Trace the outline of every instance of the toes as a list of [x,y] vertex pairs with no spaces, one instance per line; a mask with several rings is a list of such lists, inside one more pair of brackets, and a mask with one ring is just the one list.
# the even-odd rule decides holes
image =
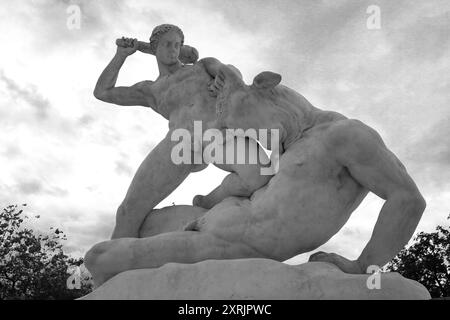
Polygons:
[[326,262],[330,261],[330,255],[327,253],[320,251],[319,251],[310,256],[309,260],[310,262],[319,261],[326,261]]
[[200,195],[196,195],[193,199],[193,205],[196,206],[200,206],[200,208],[203,201],[204,196]]
[[193,205],[196,206],[206,209],[211,209],[214,205],[215,204],[211,203],[211,199],[208,198],[208,196],[204,196],[198,195],[194,197],[193,201]]
[[201,207],[206,209],[210,209],[209,203],[208,202],[206,198],[206,196],[198,195],[196,195],[193,199],[193,205],[196,206]]
[[324,252],[320,251],[319,251],[313,254],[309,257],[309,261],[313,261],[320,255],[326,254]]

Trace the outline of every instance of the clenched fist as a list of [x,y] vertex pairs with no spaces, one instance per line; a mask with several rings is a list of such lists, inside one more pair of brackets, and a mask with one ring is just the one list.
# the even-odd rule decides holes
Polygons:
[[121,39],[117,39],[116,41],[117,47],[117,53],[123,56],[128,56],[133,54],[137,51],[138,47],[138,40],[136,39],[122,37]]

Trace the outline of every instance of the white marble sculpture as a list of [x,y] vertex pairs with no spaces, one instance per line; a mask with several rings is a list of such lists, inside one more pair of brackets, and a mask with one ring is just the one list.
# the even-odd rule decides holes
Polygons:
[[[154,148],[140,166],[116,215],[116,226],[111,240],[96,244],[86,255],[85,262],[97,286],[114,277],[101,288],[120,288],[119,282],[128,281],[155,283],[174,268],[195,274],[201,270],[207,274],[227,270],[260,270],[258,281],[276,283],[276,277],[294,279],[299,272],[298,286],[283,291],[278,285],[279,297],[306,298],[320,298],[322,290],[301,292],[306,277],[311,276],[318,289],[324,280],[328,289],[335,283],[340,284],[323,297],[333,297],[347,292],[345,282],[351,287],[367,278],[366,271],[372,265],[383,266],[401,250],[411,237],[424,211],[425,202],[417,187],[398,158],[388,149],[377,132],[360,121],[347,118],[339,113],[321,110],[313,106],[300,94],[281,84],[281,75],[271,72],[260,72],[250,85],[245,84],[238,69],[212,58],[197,60],[198,54],[193,47],[183,47],[184,37],[180,29],[172,25],[161,25],[153,31],[147,51],[156,56],[160,74],[155,81],[142,81],[130,87],[115,87],[117,76],[126,58],[140,48],[137,39],[121,39],[113,59],[100,76],[94,94],[103,101],[126,106],[137,105],[151,108],[169,120],[169,131],[165,139]],[[246,150],[257,150],[258,163],[213,164],[230,172],[219,187],[206,196],[195,196],[192,206],[175,206],[153,209],[191,173],[206,168],[208,161],[175,164],[170,154],[176,144],[171,138],[174,130],[185,129],[193,133],[196,121],[201,121],[203,131],[214,128],[220,130],[232,129],[255,130],[259,133],[254,137],[247,135],[234,137],[232,141],[244,141]],[[296,255],[312,251],[326,242],[339,231],[370,190],[385,200],[369,242],[355,261],[333,253],[318,253],[310,257],[310,261],[329,263],[318,265],[318,275],[310,264],[293,267],[280,263]],[[230,272],[219,290],[217,282],[204,283],[210,296],[229,297],[234,291],[228,285],[246,277],[244,272]],[[280,155],[273,175],[260,175],[261,170],[268,159],[255,141],[256,139]],[[419,288],[411,297],[425,297],[423,288],[395,275],[384,275],[388,283],[403,283],[404,288]],[[192,158],[198,157],[209,142],[192,139]],[[166,287],[163,297],[185,297],[187,288],[171,288]],[[140,297],[127,288],[127,292],[109,292],[105,297]],[[258,134],[264,132],[278,132],[279,140],[270,134],[264,143]],[[190,59],[194,64],[184,64],[179,60],[180,51]],[[224,154],[229,152],[232,145],[228,139],[222,146]],[[258,298],[258,290],[249,286],[249,297]],[[278,270],[269,278],[263,275],[265,268]],[[360,297],[383,297],[363,290]],[[276,292],[263,292],[261,297],[277,297]],[[149,288],[145,298],[158,298]],[[178,282],[182,286],[190,281],[187,276]],[[244,287],[236,297],[247,297]],[[398,291],[385,297],[399,298]]]

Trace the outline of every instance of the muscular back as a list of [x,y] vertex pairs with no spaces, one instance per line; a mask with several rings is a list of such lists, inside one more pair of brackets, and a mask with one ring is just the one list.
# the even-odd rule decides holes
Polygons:
[[310,251],[323,244],[339,231],[349,218],[352,212],[361,202],[367,194],[368,190],[352,177],[348,169],[336,159],[336,150],[330,147],[330,138],[337,123],[350,120],[338,120],[323,124],[308,131],[299,139],[290,145],[280,159],[279,170],[266,186],[254,193],[252,199],[252,207],[256,209],[254,216],[255,222],[265,233],[273,236],[266,236],[261,249],[269,246],[274,249],[273,243],[282,243],[277,254],[284,259],[288,258],[298,253]]

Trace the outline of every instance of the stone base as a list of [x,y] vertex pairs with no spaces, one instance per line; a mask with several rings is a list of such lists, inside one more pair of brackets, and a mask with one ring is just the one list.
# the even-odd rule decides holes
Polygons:
[[[373,275],[354,275],[344,273],[332,264],[321,262],[310,262],[294,266],[268,259],[240,259],[238,260],[208,260],[193,264],[186,264],[170,263],[155,269],[143,269],[126,271],[115,276],[81,300],[120,299],[253,299],[369,299],[431,299],[430,295],[424,286],[415,281],[407,279],[396,273],[380,273],[380,289],[369,289],[367,284],[369,276],[373,279]],[[376,284],[375,280],[368,283]]]

